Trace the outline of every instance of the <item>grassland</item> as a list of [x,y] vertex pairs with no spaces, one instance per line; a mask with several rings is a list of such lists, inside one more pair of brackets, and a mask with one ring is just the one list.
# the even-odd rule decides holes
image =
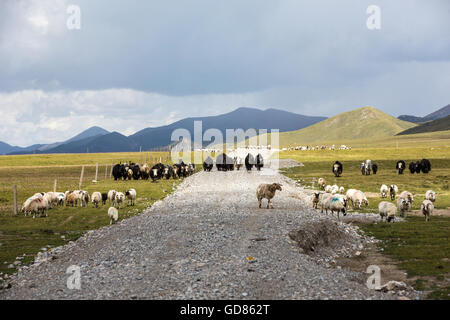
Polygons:
[[[434,147],[425,147],[419,141],[413,148],[413,139],[407,147],[398,148],[382,146],[366,141],[368,147],[349,150],[289,151],[279,153],[281,158],[291,158],[303,163],[304,167],[297,167],[281,170],[288,176],[309,188],[317,188],[317,179],[321,177],[326,178],[328,184],[335,184],[349,188],[356,188],[364,191],[368,197],[370,206],[359,211],[366,212],[377,212],[378,203],[382,200],[379,195],[380,184],[397,184],[400,190],[407,190],[415,194],[415,201],[413,205],[413,210],[419,209],[425,193],[429,189],[435,190],[439,196],[435,204],[437,209],[448,214],[450,207],[450,191],[449,187],[450,173],[450,150],[447,139],[436,139]],[[430,222],[425,223],[423,216],[411,216],[406,217],[406,222],[390,224],[382,223],[361,225],[362,230],[382,241],[379,246],[384,249],[383,253],[394,259],[398,267],[407,272],[408,277],[413,283],[416,289],[429,292],[428,298],[435,299],[450,299],[450,285],[448,281],[450,271],[450,217],[446,215],[432,217]],[[398,175],[395,171],[395,164],[398,159],[404,159],[407,163],[411,160],[419,160],[426,157],[432,162],[432,171],[428,174],[410,174],[407,169],[403,175]],[[359,165],[364,159],[372,159],[380,169],[376,175],[362,176]],[[331,164],[336,160],[342,161],[345,170],[341,177],[335,178],[331,170]],[[436,137],[437,132],[428,136]]]
[[[88,208],[82,208],[60,207],[50,210],[48,218],[38,218],[24,217],[21,213],[14,217],[13,210],[13,196],[12,189],[13,185],[17,185],[19,207],[24,200],[35,193],[53,191],[54,182],[57,178],[57,191],[78,189],[82,164],[85,168],[82,189],[87,190],[91,193],[95,191],[106,192],[111,189],[122,191],[131,188],[135,188],[138,194],[136,205],[122,208],[119,212],[120,220],[136,215],[156,201],[171,193],[173,189],[182,180],[162,180],[155,183],[148,181],[115,181],[109,177],[111,164],[120,161],[134,161],[138,162],[145,157],[139,153],[111,154],[46,155],[10,156],[0,156],[0,272],[11,273],[16,269],[7,267],[16,261],[16,257],[24,257],[21,264],[27,264],[44,247],[48,246],[55,247],[76,239],[86,232],[110,224],[107,215],[108,204],[97,209],[90,204]],[[145,156],[150,164],[160,160],[167,162],[168,153],[152,153]],[[93,182],[95,175],[95,165],[98,161],[99,165],[98,182]]]

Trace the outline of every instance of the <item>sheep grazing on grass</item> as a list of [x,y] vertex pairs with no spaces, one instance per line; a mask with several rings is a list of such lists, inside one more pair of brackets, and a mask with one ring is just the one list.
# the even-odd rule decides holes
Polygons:
[[342,185],[339,189],[339,193],[343,195],[345,193],[345,189]]
[[403,217],[405,216],[405,212],[409,211],[410,207],[410,205],[408,199],[404,197],[399,196],[397,200],[397,205],[398,209],[400,212],[400,216]]
[[23,204],[21,210],[24,214],[26,216],[30,214],[34,214],[35,215],[39,210],[39,199],[41,199],[42,198],[30,197],[32,198],[28,198]]
[[66,206],[73,206],[71,207],[77,206],[78,198],[78,194],[71,192],[66,197]]
[[322,193],[318,192],[314,192],[312,198],[312,204],[314,209],[318,209],[318,205],[320,200],[320,194]]
[[357,208],[361,209],[362,207],[362,205],[368,206],[370,204],[369,203],[366,196],[365,195],[362,191],[354,189],[349,189],[346,195],[348,200],[352,202],[352,206],[355,208]]
[[409,208],[408,210],[409,212],[412,206],[413,201],[414,203],[414,198],[412,194],[413,193],[411,193],[407,191],[402,191],[404,192],[400,193],[399,197],[401,197],[407,199],[407,200],[409,204]]
[[118,210],[114,207],[110,207],[108,210],[108,216],[110,219],[110,225],[117,222],[119,217]]
[[281,184],[277,183],[272,183],[274,184],[261,184],[257,187],[256,194],[259,204],[259,208],[261,208],[262,203],[262,199],[266,198],[268,200],[267,207],[268,208],[273,208],[272,203],[272,199],[275,195],[276,190],[282,191]]
[[421,210],[422,212],[425,216],[426,221],[429,221],[430,217],[431,216],[434,210],[434,205],[432,201],[428,200],[424,200],[421,205]]
[[391,199],[391,200],[395,200],[395,198],[398,193],[398,189],[397,185],[392,185],[394,184],[390,185],[389,190],[390,195]]
[[318,185],[320,189],[324,190],[326,185],[326,180],[323,178],[319,178],[318,181]]
[[110,204],[114,206],[115,202],[115,196],[117,192],[116,190],[109,190],[108,194],[107,196],[110,203]]
[[326,193],[331,193],[332,189],[332,186],[330,185],[326,185],[324,189]]
[[425,199],[428,200],[432,201],[430,202],[435,202],[436,200],[436,193],[432,190],[428,190],[425,195]]
[[387,186],[388,185],[383,184],[380,189],[381,198],[387,198],[388,190],[389,190]]
[[336,212],[338,220],[340,220],[339,215],[341,211],[345,216],[346,214],[347,200],[345,196],[338,194],[336,195],[326,195],[322,196],[321,207],[322,214],[324,209],[327,214],[329,209],[332,213]]
[[387,222],[394,221],[395,216],[397,211],[397,208],[393,203],[385,201],[383,201],[379,203],[378,208],[379,213],[381,217],[382,222],[383,220],[383,218],[385,218]]
[[48,192],[43,196],[47,199],[49,206],[49,208],[53,208],[53,207],[58,205],[58,193],[54,192]]
[[115,204],[117,204],[119,208],[120,209],[125,199],[125,197],[124,193],[121,192],[117,192],[115,196]]
[[102,200],[102,194],[99,192],[94,192],[92,195],[92,204],[96,207],[94,208],[98,208],[99,205]]
[[130,202],[128,204],[134,207],[137,194],[135,189],[130,189],[125,192],[126,199]]
[[60,192],[61,193],[57,193],[57,200],[58,198],[57,205],[59,206],[63,206],[65,201],[65,194]]

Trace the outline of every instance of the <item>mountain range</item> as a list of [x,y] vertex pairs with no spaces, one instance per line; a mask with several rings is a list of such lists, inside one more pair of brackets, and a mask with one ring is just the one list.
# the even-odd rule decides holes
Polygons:
[[442,108],[423,117],[421,117],[410,115],[402,115],[398,117],[398,119],[415,123],[421,123],[423,122],[435,120],[446,117],[446,116],[450,115],[450,104]]
[[434,120],[419,124],[419,125],[408,129],[397,134],[398,135],[415,134],[419,133],[432,132],[450,130],[450,115],[448,115],[448,116]]
[[149,150],[166,147],[175,142],[171,140],[172,131],[181,128],[188,130],[193,140],[194,134],[194,121],[202,121],[202,134],[207,130],[213,128],[220,130],[225,138],[226,128],[239,128],[245,130],[252,128],[257,129],[278,129],[283,132],[301,129],[326,119],[325,117],[307,116],[276,109],[261,110],[252,108],[239,108],[231,112],[222,115],[203,117],[193,117],[184,119],[165,126],[149,128],[144,129],[130,136],[126,136],[116,132],[110,132],[98,127],[93,127],[66,141],[43,145],[36,145],[24,148],[10,146],[4,143],[0,143],[0,154],[61,153],[78,153],[129,152],[143,150]]

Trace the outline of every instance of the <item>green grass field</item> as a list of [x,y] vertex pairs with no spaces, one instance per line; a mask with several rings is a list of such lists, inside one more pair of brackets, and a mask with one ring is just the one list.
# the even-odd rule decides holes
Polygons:
[[[436,191],[438,195],[435,205],[437,209],[448,211],[450,207],[450,191],[449,187],[450,173],[450,150],[446,144],[446,140],[436,142],[437,148],[423,147],[419,143],[417,147],[395,148],[384,147],[356,148],[351,150],[339,151],[322,150],[318,151],[286,151],[280,153],[280,157],[294,159],[304,164],[304,167],[298,167],[283,169],[283,173],[307,187],[317,189],[317,179],[321,177],[326,179],[327,184],[335,184],[349,188],[355,188],[366,192],[370,205],[359,212],[378,212],[377,207],[379,202],[387,199],[381,199],[379,192],[381,184],[397,184],[400,191],[407,190],[415,195],[413,210],[419,209],[425,193],[429,189]],[[360,226],[365,232],[383,241],[378,245],[384,249],[384,253],[395,260],[399,268],[406,271],[409,278],[414,279],[414,288],[428,292],[428,299],[450,299],[450,285],[448,281],[450,270],[450,216],[432,216],[430,222],[426,223],[424,216],[408,216],[404,223],[388,223],[365,224]],[[398,175],[395,170],[395,164],[397,160],[404,159],[408,164],[410,160],[419,160],[423,158],[429,158],[432,164],[432,171],[428,174],[411,174],[406,169],[403,175]],[[359,165],[364,159],[370,159],[377,163],[379,170],[376,175],[362,176]],[[332,163],[337,159],[343,163],[344,171],[341,177],[335,178],[331,170]]]
[[[15,217],[13,213],[13,185],[17,185],[19,210],[22,203],[36,192],[44,192],[53,191],[54,182],[57,178],[57,191],[63,191],[78,189],[81,171],[81,166],[86,164],[82,188],[91,193],[95,191],[104,192],[114,189],[122,192],[130,188],[136,189],[137,195],[136,207],[127,206],[119,210],[119,220],[124,219],[140,213],[156,201],[171,193],[173,189],[181,180],[162,180],[152,184],[151,180],[115,181],[109,177],[111,163],[125,160],[139,162],[144,155],[138,153],[112,154],[51,155],[19,156],[0,156],[0,272],[7,273],[14,273],[15,269],[8,266],[16,261],[16,257],[23,256],[22,264],[28,263],[45,246],[59,246],[76,239],[86,232],[109,224],[107,213],[109,203],[96,209],[91,204],[86,208],[59,207],[51,209],[48,217],[37,218],[27,217],[20,213]],[[166,163],[168,153],[152,153],[147,155],[147,159],[156,163],[160,159]],[[98,161],[99,165],[98,182],[93,182],[95,175],[95,165]]]

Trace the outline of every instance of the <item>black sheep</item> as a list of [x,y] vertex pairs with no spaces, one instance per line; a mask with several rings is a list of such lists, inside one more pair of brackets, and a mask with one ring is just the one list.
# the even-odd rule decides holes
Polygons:
[[422,172],[425,173],[429,173],[430,170],[431,172],[431,164],[429,160],[427,159],[422,159],[420,162]]
[[253,166],[254,164],[255,166],[255,160],[252,154],[249,153],[246,157],[245,160],[245,166],[247,170],[247,171],[251,171]]
[[374,163],[372,166],[372,170],[373,174],[376,174],[378,170],[378,168],[377,164]]
[[102,201],[103,205],[105,205],[108,198],[108,197],[107,193],[103,193],[101,194],[102,196]]
[[258,154],[256,158],[256,162],[255,166],[259,172],[261,169],[264,165],[264,160],[261,154]]
[[414,174],[415,172],[415,163],[413,162],[412,161],[409,165],[409,169],[411,174]]
[[121,164],[117,164],[113,167],[113,171],[112,173],[115,181],[122,179],[126,179],[127,175],[126,168],[125,170],[125,165]]
[[340,161],[335,161],[332,168],[332,172],[334,173],[335,177],[339,177],[342,173],[343,171],[343,167],[342,163],[338,162]]
[[150,177],[152,180],[152,182],[155,182],[155,180],[158,180],[162,178],[164,167],[164,165],[160,163],[158,163],[151,168],[150,173]]
[[203,170],[209,172],[212,170],[213,166],[214,165],[213,160],[212,158],[208,156],[206,160],[204,161],[203,166]]
[[422,167],[420,162],[418,160],[415,164],[415,171],[418,175],[421,171]]
[[399,160],[396,164],[396,169],[398,174],[403,174],[403,172],[406,167],[405,161],[401,160]]
[[167,165],[164,167],[164,171],[163,175],[166,179],[166,180],[170,179],[171,176],[173,176],[173,167],[169,165]]
[[140,166],[138,165],[132,165],[134,166],[130,166],[130,168],[133,172],[133,179],[135,180],[139,180],[140,176],[141,178],[141,173]]
[[229,157],[224,153],[220,154],[216,157],[216,166],[219,172],[220,171],[230,171],[234,170],[234,163],[233,159]]

